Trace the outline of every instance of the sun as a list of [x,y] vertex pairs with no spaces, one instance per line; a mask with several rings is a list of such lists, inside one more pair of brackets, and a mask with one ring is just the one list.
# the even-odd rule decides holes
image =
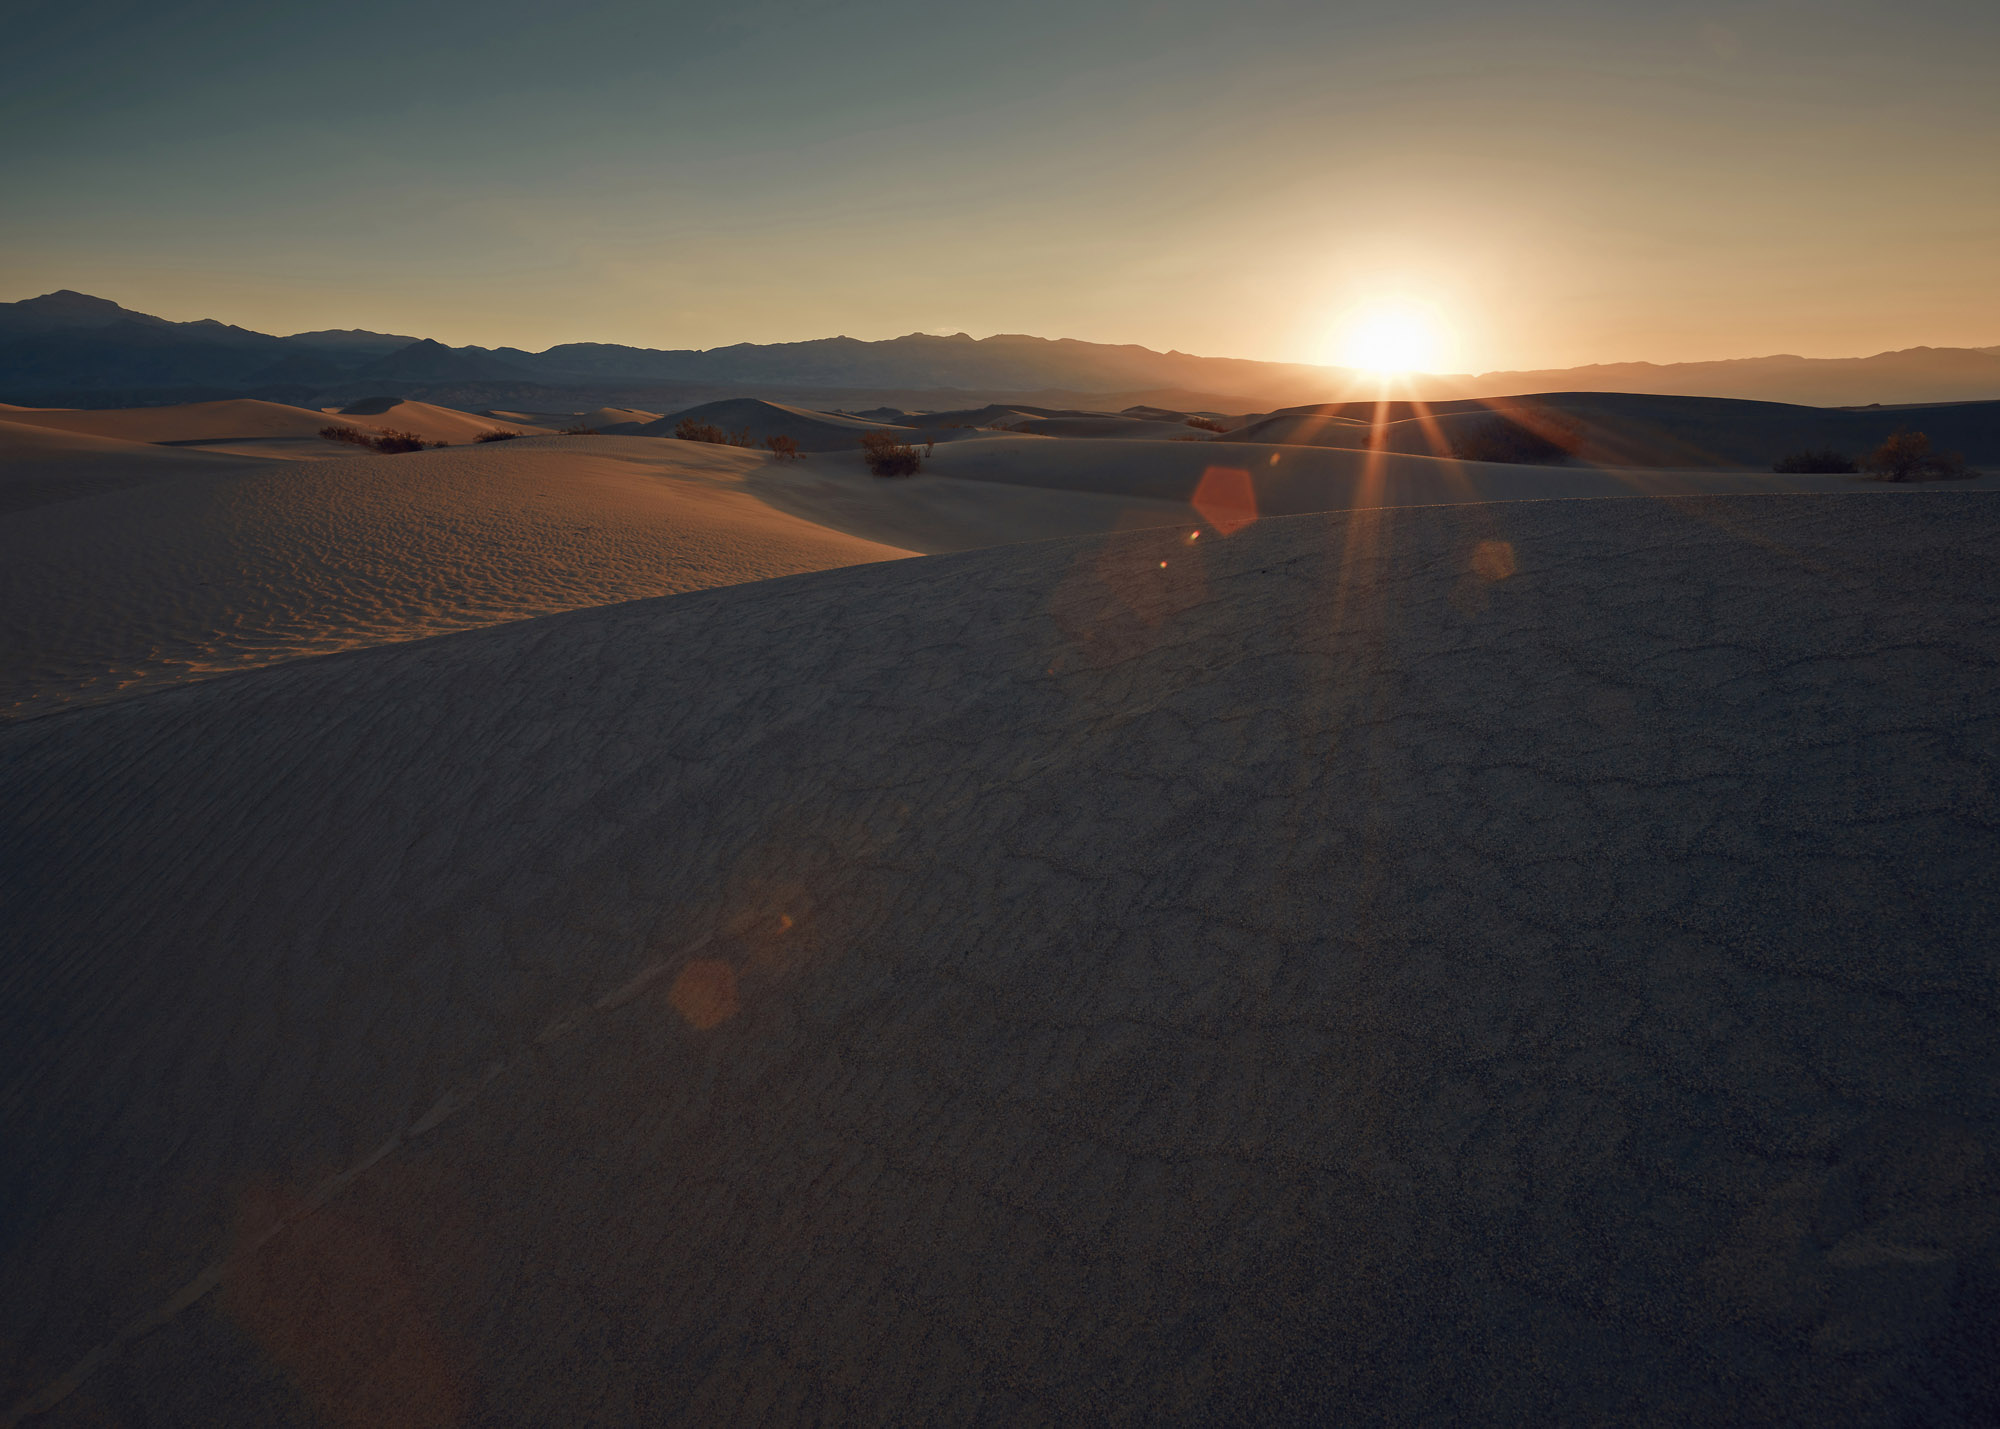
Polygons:
[[1383,376],[1435,370],[1441,365],[1449,336],[1435,313],[1422,305],[1406,302],[1378,302],[1353,312],[1343,326],[1337,345],[1340,364]]

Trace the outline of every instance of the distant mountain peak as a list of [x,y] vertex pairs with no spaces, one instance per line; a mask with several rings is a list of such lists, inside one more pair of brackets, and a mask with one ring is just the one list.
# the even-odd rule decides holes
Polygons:
[[0,322],[10,326],[49,328],[83,328],[106,327],[122,322],[135,322],[150,325],[168,326],[165,320],[127,309],[112,301],[69,289],[59,290],[9,304],[0,304]]

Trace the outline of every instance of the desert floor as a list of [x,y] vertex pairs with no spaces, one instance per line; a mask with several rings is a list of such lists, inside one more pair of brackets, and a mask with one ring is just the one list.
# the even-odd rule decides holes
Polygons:
[[940,444],[923,477],[884,483],[843,455],[800,461],[644,437],[540,438],[390,457],[260,460],[228,432],[125,436],[6,418],[0,448],[33,471],[0,521],[0,1119],[0,1423],[342,1425],[880,1422],[1975,1423],[2000,1405],[2000,936],[2000,496],[1990,479],[1900,491],[1843,479],[1493,468],[1311,448],[1204,450],[1196,444],[1000,436]]

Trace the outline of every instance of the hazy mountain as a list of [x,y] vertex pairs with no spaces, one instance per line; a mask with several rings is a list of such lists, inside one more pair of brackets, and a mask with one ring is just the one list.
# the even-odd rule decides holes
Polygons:
[[[591,343],[562,344],[537,353],[516,349],[452,348],[432,340],[349,329],[271,336],[211,321],[174,323],[92,296],[66,290],[0,306],[0,401],[90,405],[185,399],[188,392],[278,395],[291,402],[396,393],[485,406],[522,401],[531,387],[542,399],[636,405],[682,398],[749,393],[819,406],[911,403],[912,394],[933,394],[933,405],[962,406],[1043,395],[1067,404],[1092,395],[1240,412],[1355,398],[1374,388],[1374,380],[1339,368],[1203,357],[1172,351],[1012,334],[982,338],[917,334],[875,342],[847,338],[674,350]],[[1445,399],[1556,391],[1627,391],[1765,400],[1825,406],[2000,399],[2000,348],[1918,348],[1853,359],[1813,359],[1789,355],[1683,364],[1622,363],[1567,369],[1422,377],[1412,385],[1418,396]]]
[[1642,362],[1598,365],[1569,369],[1497,372],[1445,380],[1440,386],[1456,391],[1465,383],[1477,384],[1479,395],[1552,391],[1620,391],[1695,396],[1718,396],[1822,406],[1912,403],[2000,398],[2000,347],[1979,349],[1919,347],[1859,358],[1815,359],[1791,355],[1662,365]]

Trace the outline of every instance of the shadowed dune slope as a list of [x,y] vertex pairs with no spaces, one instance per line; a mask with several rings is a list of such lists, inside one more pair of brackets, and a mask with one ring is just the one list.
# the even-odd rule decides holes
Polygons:
[[258,672],[0,729],[0,1136],[1,1383],[54,1424],[974,1422],[1970,1423],[2000,1412],[2000,1039],[1995,1039],[2000,497],[1923,493],[1490,504],[1301,517],[1190,545],[1172,529],[874,565],[566,615]]
[[[1785,492],[1849,492],[1877,489],[1875,483],[1852,476],[1782,476],[1766,471],[1618,469],[1582,465],[1557,467],[1458,461],[1427,456],[1312,447],[1276,447],[1226,442],[1119,441],[982,436],[941,446],[924,463],[925,474],[1159,501],[1194,501],[1208,477],[1211,498],[1267,517],[1350,507],[1617,496]],[[2000,476],[1989,474],[1953,486],[1982,490],[2000,487]]]
[[1859,459],[1900,428],[1925,431],[1941,450],[1958,450],[1975,464],[2000,464],[2000,402],[1962,402],[1898,408],[1818,408],[1781,403],[1650,394],[1583,392],[1415,404],[1406,401],[1332,404],[1279,411],[1227,434],[1224,441],[1307,445],[1445,456],[1513,427],[1536,433],[1593,464],[1644,467],[1744,467],[1765,469],[1787,453],[1829,448]]
[[[748,452],[657,441],[554,437],[414,454],[269,464],[205,455],[203,474],[15,513],[0,522],[0,719],[329,651],[410,639],[565,610],[910,554],[778,511],[744,487],[765,459]],[[183,454],[169,448],[138,449],[170,460]]]
[[45,426],[18,423],[0,419],[0,515],[140,485],[165,478],[239,470],[254,463],[240,457],[83,434]]

